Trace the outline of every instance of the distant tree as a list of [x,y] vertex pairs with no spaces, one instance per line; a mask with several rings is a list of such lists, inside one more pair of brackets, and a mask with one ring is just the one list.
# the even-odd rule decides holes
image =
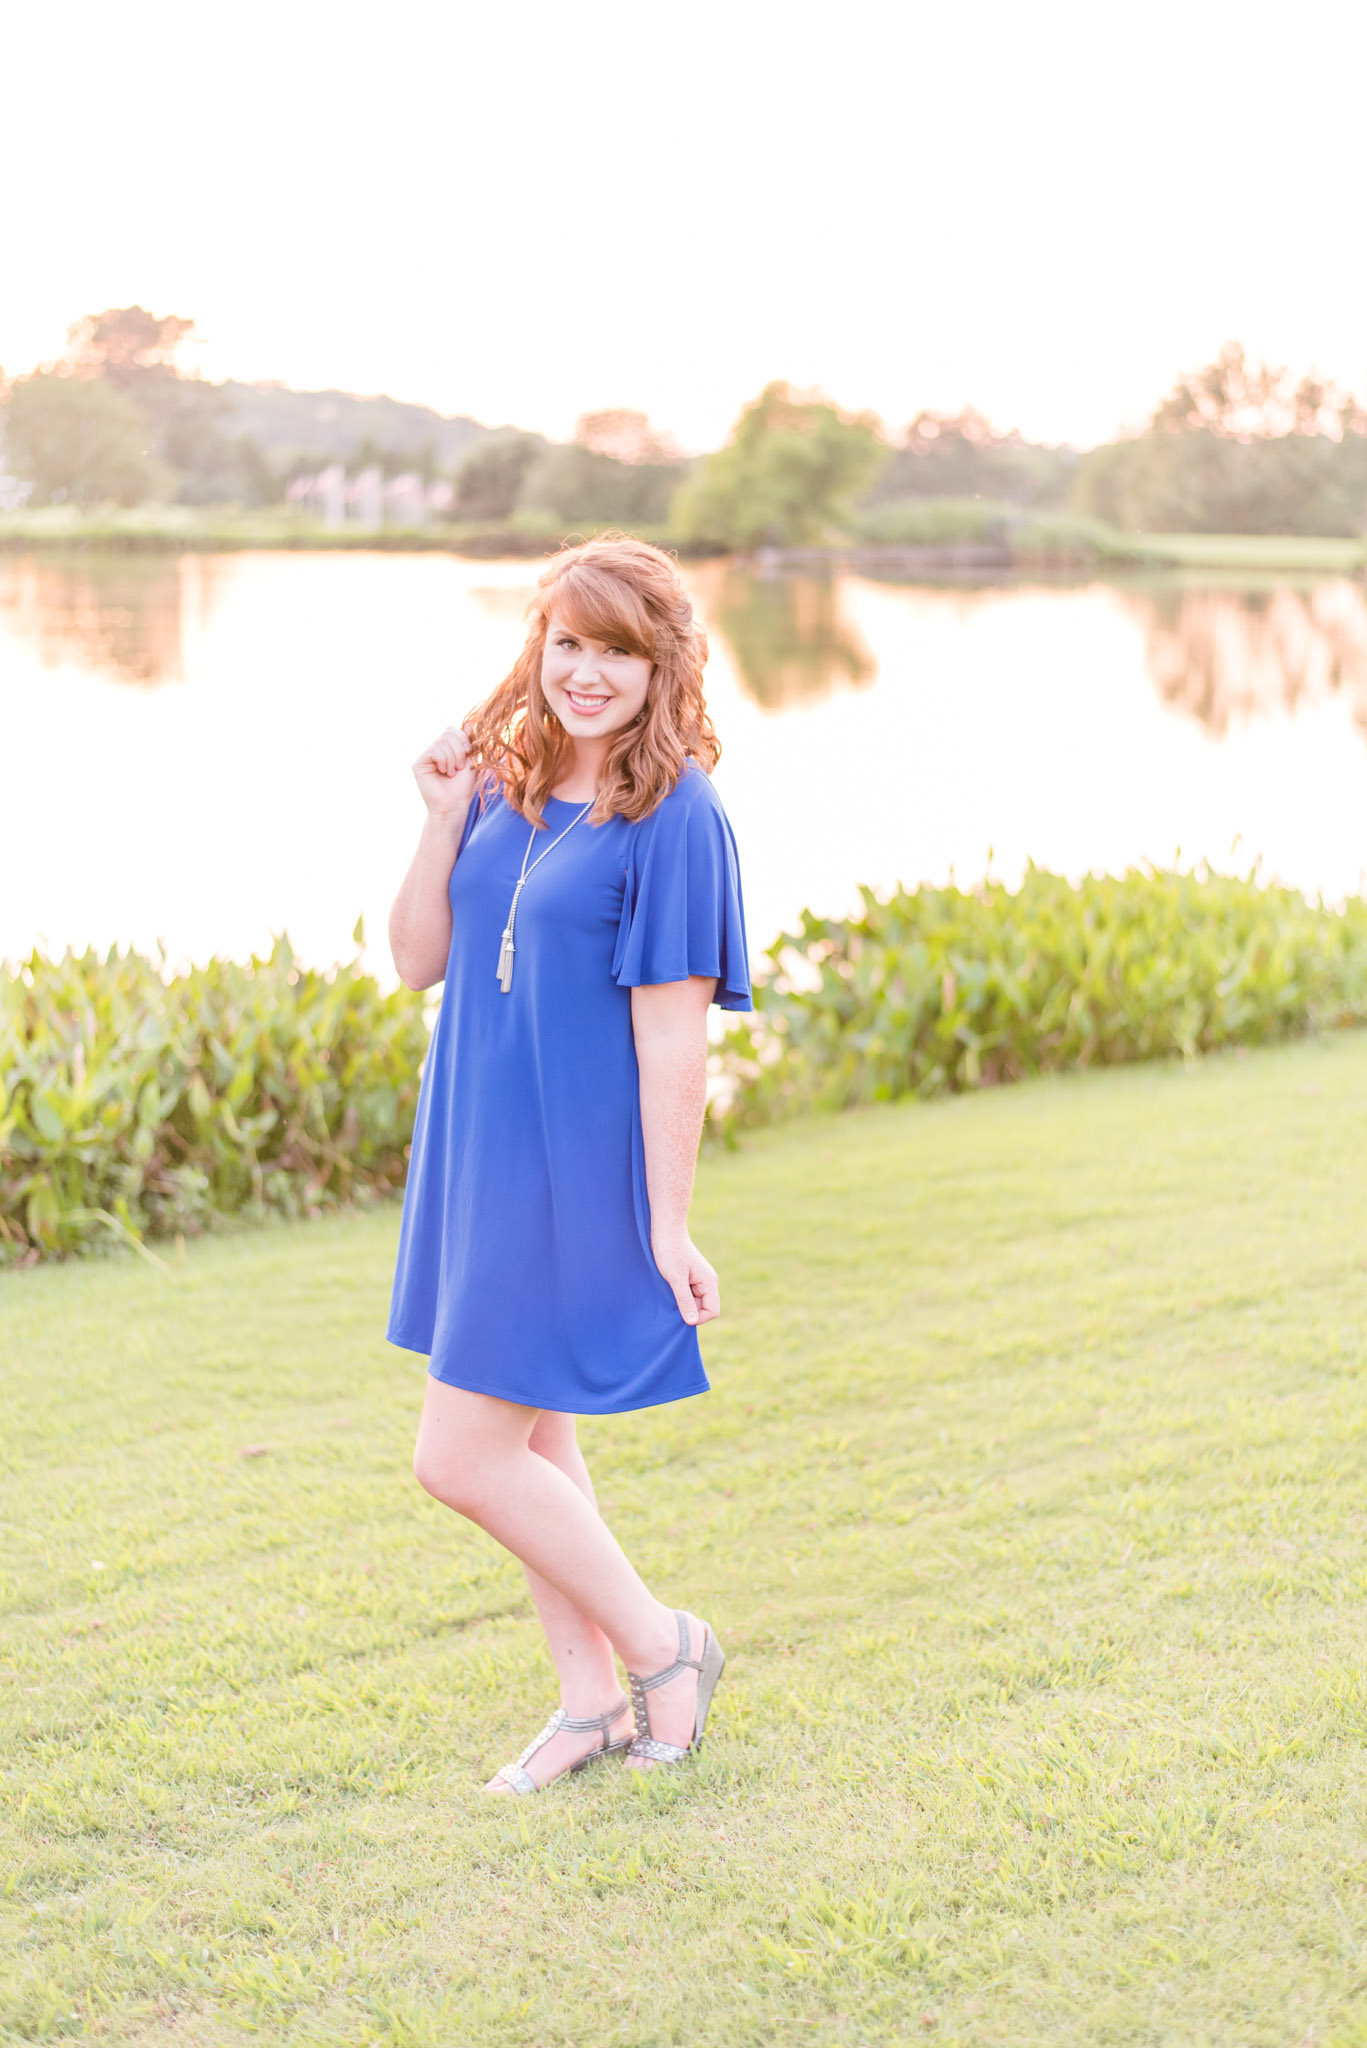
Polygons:
[[774,382],[743,411],[726,446],[706,458],[697,475],[678,493],[670,519],[680,538],[706,540],[734,548],[817,542],[846,517],[853,500],[872,483],[888,454],[875,416],[865,413],[850,415],[816,393],[796,392],[786,383]]
[[680,460],[678,449],[670,438],[656,435],[644,413],[630,409],[618,408],[582,414],[577,422],[573,438],[577,446],[630,465],[667,463]]
[[195,321],[178,316],[156,316],[142,306],[128,306],[86,316],[68,328],[67,362],[76,375],[103,377],[120,388],[134,393],[141,387],[181,374],[173,359],[194,330]]
[[1241,343],[1225,343],[1213,363],[1198,372],[1180,377],[1150,420],[1150,432],[1208,431],[1217,436],[1246,442],[1292,434],[1340,439],[1345,433],[1367,433],[1367,413],[1352,394],[1309,373],[1294,385],[1286,369],[1250,364]]
[[226,431],[234,403],[224,390],[182,370],[176,359],[195,332],[194,321],[179,315],[158,316],[136,304],[85,316],[69,329],[65,367],[77,378],[102,381],[134,400],[147,419],[153,452],[178,475],[181,501],[197,504],[231,501],[261,503],[279,492],[258,448],[247,449],[241,436]]
[[953,415],[924,410],[909,423],[900,445],[894,448],[866,501],[872,503],[927,497],[976,498],[1002,503],[1038,506],[1062,504],[1075,458],[1069,450],[1030,444],[1017,431],[997,432],[977,409],[968,407]]
[[148,420],[131,398],[104,380],[41,370],[14,382],[6,411],[7,461],[16,475],[34,485],[33,503],[72,502],[84,508],[109,503],[127,506],[172,493],[175,479],[149,448]]
[[519,502],[526,476],[545,444],[539,435],[511,433],[495,436],[476,445],[464,459],[455,479],[454,517],[460,520],[497,520],[509,518]]
[[1180,378],[1141,433],[1093,449],[1080,460],[1072,495],[1076,508],[1125,530],[1355,535],[1367,530],[1367,412],[1351,394],[1311,375],[1294,382],[1285,370],[1250,364],[1241,345],[1229,343],[1205,369]]
[[538,516],[565,529],[608,525],[634,527],[657,525],[664,522],[683,467],[679,461],[623,460],[577,441],[545,449],[526,474],[519,499],[519,509],[530,519]]

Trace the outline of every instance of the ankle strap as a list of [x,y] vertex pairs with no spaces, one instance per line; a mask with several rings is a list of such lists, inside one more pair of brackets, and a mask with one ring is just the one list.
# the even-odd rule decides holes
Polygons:
[[565,1715],[559,1721],[558,1728],[563,1731],[576,1732],[606,1732],[612,1725],[629,1707],[629,1701],[623,1694],[614,1706],[598,1717],[572,1717]]

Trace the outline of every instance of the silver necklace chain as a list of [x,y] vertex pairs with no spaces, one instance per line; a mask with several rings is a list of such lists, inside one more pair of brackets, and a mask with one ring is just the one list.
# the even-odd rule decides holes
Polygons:
[[593,801],[592,797],[550,844],[546,846],[529,867],[528,863],[538,827],[533,824],[523,859],[521,872],[512,897],[506,926],[503,932],[497,972],[502,993],[510,993],[515,949],[514,938],[515,921],[520,896],[530,876],[540,864],[583,818],[591,808]]

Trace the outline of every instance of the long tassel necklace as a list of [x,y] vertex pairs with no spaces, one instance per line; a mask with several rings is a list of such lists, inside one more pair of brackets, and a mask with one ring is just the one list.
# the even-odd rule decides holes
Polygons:
[[515,921],[520,895],[532,872],[584,817],[591,808],[594,801],[592,797],[553,841],[528,865],[532,847],[538,827],[532,827],[519,878],[514,891],[502,940],[497,972],[502,992],[506,994],[511,988],[515,947],[514,942]]

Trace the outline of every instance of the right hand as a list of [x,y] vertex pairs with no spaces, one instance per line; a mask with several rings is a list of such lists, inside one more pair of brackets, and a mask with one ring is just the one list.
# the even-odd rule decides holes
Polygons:
[[440,817],[463,813],[475,796],[480,772],[472,760],[470,736],[463,728],[448,727],[423,752],[413,764],[412,771],[424,803],[430,814]]

